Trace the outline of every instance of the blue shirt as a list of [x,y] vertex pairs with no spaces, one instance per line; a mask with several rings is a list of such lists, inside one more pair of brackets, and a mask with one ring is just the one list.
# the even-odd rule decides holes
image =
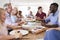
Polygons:
[[17,19],[17,17],[13,15],[11,15],[11,17],[12,23],[16,23]]
[[59,13],[58,24],[60,27],[60,10]]
[[54,15],[52,14],[54,13],[50,13],[50,14],[45,20],[46,23],[50,22],[50,23],[54,24],[58,24],[58,17],[59,11],[56,11]]

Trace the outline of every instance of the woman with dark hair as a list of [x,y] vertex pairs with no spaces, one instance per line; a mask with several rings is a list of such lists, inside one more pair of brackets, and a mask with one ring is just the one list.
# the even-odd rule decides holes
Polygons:
[[25,22],[24,19],[23,14],[22,16],[22,11],[18,11],[17,18],[17,22],[19,23],[20,22],[19,26],[20,25],[21,25]]
[[18,15],[16,15],[20,18],[23,18],[22,11],[18,11]]

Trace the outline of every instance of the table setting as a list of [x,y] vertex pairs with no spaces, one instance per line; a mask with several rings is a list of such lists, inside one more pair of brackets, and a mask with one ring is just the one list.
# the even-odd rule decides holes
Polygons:
[[[40,21],[37,22],[35,19],[34,21],[26,21],[27,23],[20,26],[16,26],[17,28],[16,28],[10,32],[10,35],[14,35],[16,37],[16,39],[20,38],[20,35],[22,35],[22,37],[29,35],[31,33],[31,34],[37,34],[46,30],[44,30],[45,29],[45,27],[41,25]],[[18,28],[18,29],[17,29]],[[25,37],[26,38],[26,37]],[[28,37],[27,37],[28,38]],[[22,39],[23,39],[23,38]]]

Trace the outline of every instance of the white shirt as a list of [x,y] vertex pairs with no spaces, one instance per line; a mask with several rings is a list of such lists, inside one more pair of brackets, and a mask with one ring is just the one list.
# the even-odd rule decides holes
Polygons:
[[7,26],[4,24],[0,24],[0,35],[8,35],[8,33]]
[[10,25],[12,25],[15,26],[19,24],[15,23],[15,17],[10,15],[8,14],[10,13],[6,13],[6,17],[5,24]]
[[9,24],[9,26],[12,22],[11,19],[11,15],[8,13],[6,13],[6,17],[5,24]]

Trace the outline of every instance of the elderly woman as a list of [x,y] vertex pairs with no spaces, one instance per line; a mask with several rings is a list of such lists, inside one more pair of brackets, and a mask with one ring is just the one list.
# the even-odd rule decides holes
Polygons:
[[12,36],[8,35],[8,32],[6,24],[4,23],[5,21],[6,16],[5,15],[5,10],[2,8],[0,8],[0,40],[4,40],[11,39],[15,38],[15,36]]

